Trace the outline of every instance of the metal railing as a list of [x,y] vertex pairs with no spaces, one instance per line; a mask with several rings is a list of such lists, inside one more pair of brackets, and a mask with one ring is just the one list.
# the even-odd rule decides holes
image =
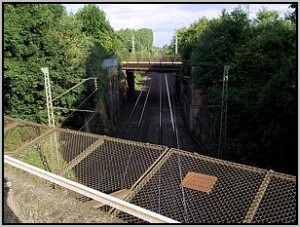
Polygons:
[[27,172],[51,182],[68,189],[90,198],[94,200],[108,205],[112,207],[120,210],[152,223],[180,223],[177,221],[172,219],[137,206],[124,201],[91,188],[85,186],[76,182],[70,180],[41,169],[35,167],[27,164],[11,157],[4,155],[4,161],[5,163]]

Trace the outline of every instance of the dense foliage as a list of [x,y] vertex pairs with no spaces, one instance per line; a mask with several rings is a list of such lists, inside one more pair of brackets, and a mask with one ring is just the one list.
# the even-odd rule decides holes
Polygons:
[[[55,97],[76,84],[82,79],[93,76],[98,78],[104,83],[98,83],[102,86],[97,96],[99,101],[105,92],[105,86],[106,74],[104,70],[101,66],[103,59],[113,55],[116,49],[114,31],[106,19],[104,12],[94,5],[86,5],[74,15],[70,15],[65,11],[64,7],[58,4],[4,4],[4,80],[3,84],[4,96],[4,112],[8,115],[19,118],[33,120],[39,122],[47,122],[45,90],[44,77],[40,69],[42,67],[49,67],[51,81],[52,97]],[[79,86],[78,88],[67,94],[53,104],[65,108],[74,108],[86,98],[90,88],[89,86]],[[68,115],[71,111],[59,111],[63,117]],[[95,105],[95,98],[86,104],[92,107]],[[54,114],[59,115],[58,110]]]
[[[203,89],[206,99],[205,105],[220,105],[221,101],[223,70],[225,64],[232,65],[229,72],[228,117],[227,129],[228,141],[224,158],[240,159],[245,157],[252,163],[268,168],[273,168],[295,174],[297,169],[297,74],[296,25],[292,16],[281,19],[276,11],[259,10],[255,20],[249,20],[246,15],[241,9],[237,9],[230,13],[223,11],[219,18],[210,20],[204,18],[187,28],[183,28],[178,31],[179,50],[184,62],[182,75],[189,75],[192,67],[194,67],[193,80],[196,85]],[[198,127],[204,122],[200,121]]]

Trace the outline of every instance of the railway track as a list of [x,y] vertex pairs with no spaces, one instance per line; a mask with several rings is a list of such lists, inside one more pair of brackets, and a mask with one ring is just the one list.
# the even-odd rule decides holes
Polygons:
[[142,121],[149,96],[152,86],[152,79],[148,76],[147,76],[139,95],[136,101],[127,121],[124,125],[122,132],[122,138],[132,140],[139,141],[139,139],[138,139],[141,127],[141,123]]
[[175,93],[173,89],[174,85],[173,77],[170,77],[166,74],[151,73],[146,79],[142,89],[137,98],[129,116],[123,127],[123,134],[122,138],[132,140],[143,142],[148,142],[154,144],[159,144],[167,146],[171,148],[179,148],[192,151],[195,151],[195,147],[192,140],[188,138],[187,131],[185,130],[183,121],[180,110],[176,107],[175,98]]
[[176,132],[177,131],[174,113],[174,103],[171,96],[169,87],[169,83],[167,75],[166,74],[162,76],[161,75],[160,85],[161,89],[160,96],[161,97],[160,102],[161,103],[160,108],[161,116],[160,114],[161,130],[160,128],[161,134],[161,143],[169,147],[176,147],[177,149],[178,141],[177,143],[178,140]]

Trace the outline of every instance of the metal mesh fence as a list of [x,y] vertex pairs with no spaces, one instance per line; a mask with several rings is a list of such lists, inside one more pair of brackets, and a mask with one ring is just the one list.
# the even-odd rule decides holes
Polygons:
[[[193,155],[180,151],[171,149],[172,154],[168,159],[149,181],[137,188],[137,193],[130,202],[156,212],[165,215],[181,222],[198,223],[237,223],[242,221],[263,179],[265,171],[263,170],[247,168],[241,165],[237,165],[197,155]],[[181,181],[189,171],[197,172],[210,175],[216,176],[218,179],[211,193],[207,194],[197,191],[180,187]],[[130,222],[139,222],[125,214],[121,214],[118,216]]]
[[72,169],[75,173],[79,182],[87,186],[102,192],[111,193],[117,190],[124,189],[130,189],[133,185],[154,162],[161,155],[165,148],[156,146],[134,143],[129,143],[124,140],[119,140],[107,137],[105,137],[102,144],[98,147],[89,155]]
[[[49,131],[44,134],[35,141],[28,146],[18,152],[16,152],[11,156],[34,166],[57,174],[62,175],[61,173],[71,160],[81,153],[85,149],[98,139],[93,136],[88,136],[85,134],[78,134],[71,131],[57,130],[52,130],[54,131]],[[73,181],[75,177],[73,174]]]
[[[134,142],[86,133],[78,132],[66,129],[54,129],[43,127],[38,134],[36,132],[31,139],[31,142],[12,154],[13,157],[39,168],[52,172],[85,185],[92,188],[108,194],[123,189],[130,189],[133,185],[162,154],[167,148],[163,146]],[[26,131],[37,131],[38,126],[22,123]],[[12,136],[8,133],[7,137]],[[21,127],[17,125],[15,128]]]
[[[125,200],[134,204],[184,223],[239,223],[243,222],[266,223],[296,223],[296,181],[295,177],[285,175],[261,169],[207,157],[161,146],[124,140],[64,129],[58,129],[12,119],[8,119],[4,139],[4,152],[10,154],[15,158],[42,169],[49,171],[105,193],[110,194],[123,189],[131,189]],[[186,188],[179,187],[181,182],[188,172],[195,172],[214,176],[218,178],[212,190],[209,194]],[[125,221],[132,223],[143,223],[144,221],[128,214],[112,209],[107,206],[101,206],[101,209],[112,214]],[[67,190],[69,194],[81,201],[88,201],[89,198]],[[62,188],[49,183],[53,188],[63,190]]]
[[294,177],[290,177],[275,173],[270,178],[270,182],[258,208],[257,212],[255,214],[253,219],[253,223],[296,223],[297,219],[297,211],[296,207],[297,207],[296,203],[297,199],[296,196],[297,192],[296,185],[296,180]]

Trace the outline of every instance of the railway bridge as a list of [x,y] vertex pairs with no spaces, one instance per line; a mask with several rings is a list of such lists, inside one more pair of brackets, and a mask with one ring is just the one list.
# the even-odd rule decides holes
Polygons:
[[121,70],[132,71],[142,71],[161,72],[177,72],[179,71],[182,64],[182,62],[180,61],[122,61],[121,64]]
[[171,61],[122,61],[120,66],[120,70],[122,70],[126,72],[127,80],[129,87],[129,89],[128,93],[131,94],[134,92],[135,88],[135,79],[134,72],[138,72],[140,71],[144,72],[165,73],[170,73],[168,74],[174,73],[178,73],[180,70],[182,63],[181,61],[169,60]]

